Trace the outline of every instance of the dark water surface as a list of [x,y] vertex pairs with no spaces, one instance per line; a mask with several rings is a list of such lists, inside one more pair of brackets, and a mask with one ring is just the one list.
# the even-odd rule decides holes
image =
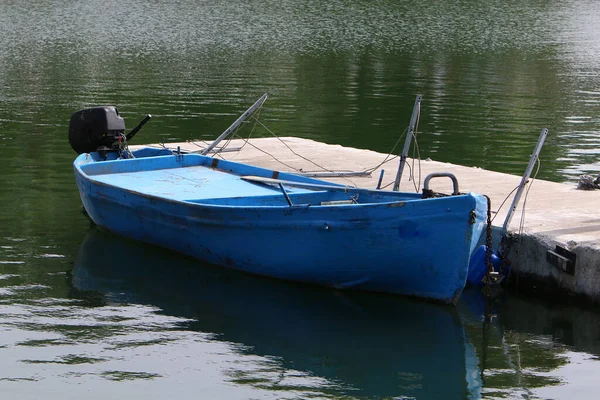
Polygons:
[[[550,128],[538,177],[574,184],[582,173],[600,173],[600,3],[593,1],[451,1],[443,2],[365,1],[67,1],[0,1],[0,230],[0,397],[5,398],[236,398],[516,398],[595,399],[600,350],[600,312],[505,293],[487,305],[476,292],[467,292],[456,309],[385,296],[349,294],[250,277],[205,266],[172,254],[117,238],[91,226],[81,209],[71,169],[74,155],[66,140],[68,118],[73,111],[98,104],[118,105],[130,128],[148,112],[155,118],[136,137],[136,143],[214,138],[264,91],[271,95],[260,119],[279,136],[297,136],[388,153],[407,124],[416,93],[424,95],[418,140],[421,157],[521,175],[542,127]],[[259,127],[253,135],[271,135]],[[484,313],[496,315],[484,324]]]

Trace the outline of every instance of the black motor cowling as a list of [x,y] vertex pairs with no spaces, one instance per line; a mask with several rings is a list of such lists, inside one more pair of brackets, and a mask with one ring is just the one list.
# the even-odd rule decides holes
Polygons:
[[125,134],[125,124],[116,107],[112,106],[103,106],[85,109],[76,112],[71,115],[69,126],[69,142],[72,148],[79,154],[93,152],[101,148],[109,149],[121,137]]

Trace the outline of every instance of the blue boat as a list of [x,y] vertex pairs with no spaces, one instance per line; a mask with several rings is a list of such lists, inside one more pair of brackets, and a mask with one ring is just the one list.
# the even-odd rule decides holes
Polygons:
[[392,293],[452,303],[457,301],[466,283],[470,257],[486,225],[487,199],[481,195],[471,193],[425,198],[421,194],[356,188],[289,173],[275,171],[198,154],[185,154],[165,149],[143,148],[131,152],[122,146],[133,134],[124,135],[124,124],[115,107],[100,107],[77,112],[72,115],[69,136],[72,147],[80,154],[74,161],[75,177],[83,205],[90,218],[98,225],[121,236],[166,248],[214,264],[254,274],[338,288]]

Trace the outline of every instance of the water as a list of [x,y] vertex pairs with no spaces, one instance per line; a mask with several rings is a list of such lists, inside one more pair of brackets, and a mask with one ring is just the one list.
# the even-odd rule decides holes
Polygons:
[[[250,276],[199,264],[194,261],[153,247],[126,241],[92,226],[85,234],[72,264],[62,261],[63,269],[49,267],[40,262],[28,277],[13,263],[0,278],[2,327],[0,388],[11,398],[33,398],[41,393],[54,393],[57,398],[66,387],[73,397],[95,391],[97,397],[170,398],[173,391],[189,399],[198,392],[207,398],[440,398],[516,397],[539,398],[580,390],[584,399],[592,393],[576,369],[591,375],[600,350],[599,340],[593,333],[600,322],[599,313],[503,294],[488,305],[479,291],[467,291],[456,308],[383,295],[340,292]],[[45,252],[38,260],[57,259],[59,255]],[[495,315],[489,323],[481,323],[485,315]],[[15,253],[21,245],[13,244],[8,253]]]
[[[499,296],[487,311],[477,293],[466,293],[456,310],[392,297],[349,294],[243,276],[203,266],[182,257],[119,239],[93,228],[81,211],[70,165],[75,155],[65,140],[70,113],[97,104],[117,104],[130,128],[149,112],[155,118],[134,138],[136,143],[214,138],[265,91],[270,95],[260,119],[279,136],[298,136],[388,153],[407,124],[416,93],[424,95],[418,140],[421,157],[521,175],[542,127],[551,131],[542,153],[538,177],[573,185],[581,173],[599,174],[600,90],[600,5],[593,1],[463,1],[426,4],[403,1],[190,1],[20,2],[0,1],[0,205],[0,394],[10,399],[73,397],[184,398],[325,398],[593,398],[600,351],[597,335],[600,313],[512,294]],[[252,135],[271,135],[259,127]],[[483,324],[483,314],[498,315]]]

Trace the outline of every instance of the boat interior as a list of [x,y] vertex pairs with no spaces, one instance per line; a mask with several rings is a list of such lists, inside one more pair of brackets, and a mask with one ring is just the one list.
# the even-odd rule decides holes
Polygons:
[[[104,158],[97,153],[92,153],[86,162],[79,163],[82,172],[88,175],[91,180],[126,190],[166,199],[211,205],[256,207],[273,206],[336,206],[381,203],[395,203],[420,199],[421,194],[358,189],[302,176],[270,170],[199,155],[171,155],[161,156],[164,152],[146,150],[144,158],[139,152],[133,159],[116,159]],[[251,175],[254,180],[246,180]],[[280,179],[271,179],[275,175]],[[296,187],[295,183],[305,187]],[[264,177],[264,182],[259,180]]]

